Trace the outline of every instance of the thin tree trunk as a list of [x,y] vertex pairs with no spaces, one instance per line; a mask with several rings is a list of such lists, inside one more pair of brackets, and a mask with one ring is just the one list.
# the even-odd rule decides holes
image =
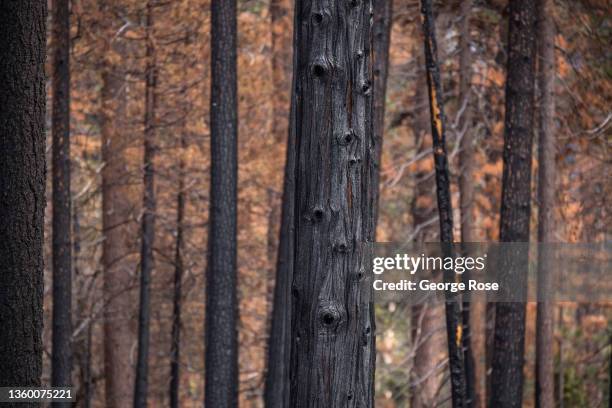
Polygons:
[[[511,0],[509,4],[509,21],[505,127],[500,232],[500,242],[529,242],[531,195],[531,156],[533,133],[533,120],[536,37],[535,26],[536,17],[535,2],[528,0]],[[497,408],[519,408],[522,404],[525,319],[525,303],[517,302],[509,303],[501,302],[496,304],[494,347],[492,365],[490,406]],[[500,277],[500,287],[504,290],[510,286],[521,289],[526,288],[526,283],[528,260],[524,252],[517,256],[509,256],[507,260],[507,273]]]
[[179,395],[180,375],[180,345],[181,323],[182,295],[182,284],[184,268],[183,255],[184,239],[185,191],[185,173],[186,169],[185,162],[186,146],[185,127],[180,139],[181,154],[180,155],[178,173],[177,215],[176,223],[175,264],[174,282],[173,311],[170,360],[171,358],[170,399],[170,408],[178,408],[180,405]]
[[[283,189],[279,246],[278,250],[271,326],[268,347],[267,369],[264,393],[265,408],[283,408],[289,406],[290,392],[289,370],[291,347],[291,298],[294,264],[294,244],[295,178],[296,148],[295,123],[296,99],[293,93],[291,106],[290,125],[288,134]],[[291,86],[294,94],[296,86]],[[295,62],[294,64],[294,79],[295,77]]]
[[[467,243],[478,241],[475,230],[474,207],[474,197],[475,185],[473,176],[474,152],[474,129],[472,125],[471,81],[472,73],[471,66],[472,62],[470,32],[470,17],[472,5],[472,0],[462,0],[461,5],[461,19],[459,47],[460,51],[459,110],[461,116],[459,121],[458,134],[461,135],[459,155],[460,175],[459,181],[460,197],[461,241]],[[471,316],[474,304],[470,301],[471,295],[468,291],[463,296],[463,344],[466,376],[467,406],[472,407],[482,407],[482,391],[480,385],[484,379],[484,364],[476,365],[475,356],[484,354],[484,347],[479,341],[484,334],[473,330],[482,326],[474,323],[482,319],[482,315],[475,313]],[[468,282],[471,274],[467,270],[462,277],[464,282]],[[477,307],[473,310],[484,312],[481,307]]]
[[[555,105],[554,100],[555,59],[554,52],[554,24],[552,20],[553,4],[552,0],[539,0],[538,5],[539,70],[538,81],[540,97],[539,115],[538,178],[538,199],[539,203],[538,220],[538,241],[544,243],[555,242],[554,232],[555,185],[555,156],[556,152],[554,118]],[[539,251],[538,272],[538,285],[539,301],[537,305],[536,338],[536,407],[541,408],[554,408],[554,354],[553,350],[554,334],[554,303],[545,299],[551,292],[550,270],[552,266],[545,252]]]
[[[0,2],[0,107],[0,230],[0,306],[0,386],[40,386],[42,369],[43,287],[43,241],[45,194],[45,70],[46,0],[23,0],[14,2]],[[38,406],[38,403],[24,404],[5,404],[9,406]]]
[[376,153],[373,157],[373,167],[371,184],[372,200],[374,204],[374,216],[372,230],[375,237],[379,205],[379,190],[380,168],[382,156],[382,147],[384,132],[385,120],[386,92],[388,73],[390,40],[391,36],[393,0],[373,0],[374,14],[373,29],[373,62],[372,60],[374,84],[373,109],[374,113],[373,128],[374,145],[376,149]]
[[[292,51],[291,42],[292,35],[291,12],[291,0],[271,0],[269,5],[272,49],[271,54],[272,86],[272,101],[273,113],[271,131],[271,145],[269,149],[271,157],[281,151],[283,143],[287,136],[289,115],[291,86],[291,55]],[[268,271],[266,300],[268,308],[266,323],[266,332],[271,333],[272,317],[274,310],[274,301],[277,252],[279,233],[279,228],[281,208],[281,202],[279,195],[274,187],[269,187],[267,193],[269,210],[268,217],[267,245]],[[273,340],[269,338],[268,345]]]
[[147,4],[146,39],[146,52],[147,64],[146,68],[144,134],[143,179],[143,210],[141,232],[141,251],[140,265],[141,269],[138,338],[138,348],[134,397],[134,408],[147,406],[148,362],[150,331],[150,280],[154,265],[154,255],[153,250],[155,234],[155,216],[156,208],[154,179],[155,175],[154,165],[155,151],[155,133],[156,85],[157,77],[154,44],[153,46],[153,5],[150,0]]
[[[92,385],[91,364],[92,331],[93,323],[91,320],[87,325],[86,335],[84,339],[80,341],[80,352],[79,361],[83,403],[82,404],[83,408],[91,408],[93,393]],[[78,203],[75,199],[72,204],[72,216],[73,236],[72,245],[73,265],[75,280],[76,283],[80,274],[80,266],[79,262],[81,255],[81,242],[80,221]],[[81,323],[90,316],[90,312],[87,308],[84,295],[77,298],[78,318]],[[82,289],[85,285],[80,286]]]
[[[437,52],[432,5],[430,0],[422,0],[421,5],[427,73],[433,146],[437,192],[437,199],[440,227],[440,240],[444,243],[453,243],[453,235],[452,204],[450,194],[450,181],[448,169],[448,161],[445,143],[445,121],[444,108],[442,102],[442,92]],[[452,400],[452,404],[454,408],[466,406],[466,386],[464,357],[462,347],[462,338],[463,328],[461,304],[447,292],[446,311],[446,319]],[[444,281],[454,281],[459,276],[452,271],[445,271]]]
[[290,407],[372,407],[375,363],[374,324],[371,290],[365,271],[365,242],[373,240],[373,212],[371,176],[376,149],[373,136],[371,53],[372,36],[370,24],[372,5],[370,1],[348,3],[339,2],[323,5],[301,0],[296,2],[295,46],[296,74],[294,99],[295,117],[293,124],[297,146],[295,204],[295,255],[293,285]]
[[[281,143],[283,135],[287,135],[286,158],[280,219],[280,232],[276,235],[276,226],[278,211],[277,207],[271,207],[269,226],[269,238],[274,238],[274,244],[276,244],[276,237],[280,237],[276,254],[274,286],[269,289],[272,298],[270,318],[266,373],[264,393],[264,400],[266,408],[283,408],[289,405],[289,372],[291,308],[291,286],[293,271],[293,232],[294,188],[295,144],[295,138],[288,125],[290,103],[289,98],[291,91],[291,18],[291,2],[287,0],[272,0],[270,6],[272,33],[272,73],[275,90],[274,115],[272,129],[274,143]],[[277,205],[277,200],[271,196],[270,201],[273,206]],[[269,239],[269,256],[275,253],[271,247]]]
[[102,109],[101,116],[102,158],[104,165],[101,172],[102,184],[102,222],[104,237],[102,254],[103,278],[103,289],[106,302],[104,310],[104,373],[106,397],[105,402],[106,406],[119,407],[129,407],[133,401],[134,379],[134,371],[131,352],[134,339],[133,313],[134,307],[132,288],[133,283],[134,266],[131,257],[134,251],[132,238],[137,234],[133,223],[136,199],[129,185],[131,155],[129,149],[130,140],[125,135],[127,100],[124,66],[126,53],[124,39],[115,36],[116,31],[112,25],[114,13],[114,3],[99,2],[106,26],[104,31],[108,38],[114,38],[106,42],[105,55],[113,54],[114,58],[105,60],[103,65],[101,99]]
[[[295,176],[294,172],[296,150],[294,133],[290,130],[288,138],[283,192],[280,236],[277,263],[270,335],[269,339],[267,369],[264,395],[265,407],[270,408],[283,408],[289,406],[289,381],[291,318],[291,288],[293,277],[294,237]],[[296,109],[292,106],[292,112]],[[292,124],[295,119],[291,119]]]
[[[437,405],[436,399],[442,382],[442,369],[438,369],[445,357],[447,347],[444,330],[445,325],[444,311],[442,305],[426,300],[421,304],[413,306],[411,312],[411,335],[414,352],[414,364],[411,376],[412,387],[410,408],[425,408]],[[431,180],[427,175],[430,170],[429,161],[424,159],[419,161],[413,175],[415,186],[411,208],[414,230],[421,227],[421,231],[415,238],[415,242],[421,243],[433,241],[438,235],[434,225],[423,229],[423,225],[435,215],[434,200],[434,190],[431,184]],[[417,148],[416,155],[422,154],[431,148],[431,140],[429,136],[429,123],[427,85],[424,74],[415,81],[414,114],[413,131]],[[422,47],[415,48],[417,70],[419,75],[425,67]]]
[[206,345],[205,358],[206,370],[205,401],[206,407],[235,407],[237,403],[238,373],[237,321],[238,317],[236,285],[237,181],[237,110],[236,39],[236,0],[213,0],[211,6],[212,83],[211,90],[211,168],[210,211],[209,222],[206,311]]
[[[53,91],[52,140],[53,145],[52,154],[52,223],[53,302],[52,345],[52,372],[51,385],[54,387],[71,386],[72,356],[72,327],[71,304],[72,293],[71,236],[70,129],[70,66],[69,61],[70,39],[70,21],[69,0],[58,0],[53,2],[53,27],[54,49],[52,84]],[[70,403],[53,402],[52,406],[69,407]]]

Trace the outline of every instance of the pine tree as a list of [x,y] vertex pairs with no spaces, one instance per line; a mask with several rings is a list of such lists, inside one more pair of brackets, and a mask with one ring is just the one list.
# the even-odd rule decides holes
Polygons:
[[[509,6],[508,56],[507,65],[502,190],[500,226],[500,242],[529,242],[531,198],[531,157],[533,134],[533,123],[536,35],[535,27],[536,15],[535,2],[528,0],[510,0]],[[522,407],[525,318],[525,304],[518,302],[498,302],[495,308],[495,328],[492,363],[490,406],[498,408]],[[515,256],[508,256],[504,266],[505,273],[499,276],[500,290],[504,291],[511,286],[521,290],[526,288],[528,259],[523,250]]]
[[236,62],[237,28],[235,0],[212,0],[211,41],[212,55],[210,116],[211,128],[211,177],[206,300],[206,321],[205,330],[206,340],[205,363],[206,367],[205,406],[227,408],[237,406],[238,372],[237,316],[238,309],[236,288],[237,206],[237,79]]
[[295,73],[292,128],[297,148],[295,172],[294,257],[292,294],[291,329],[290,406],[311,407],[373,406],[373,380],[375,358],[373,309],[370,284],[366,278],[366,242],[373,240],[374,212],[371,175],[376,148],[374,144],[373,129],[371,56],[372,36],[370,21],[373,11],[371,2],[334,2],[322,4],[299,0],[295,4]]

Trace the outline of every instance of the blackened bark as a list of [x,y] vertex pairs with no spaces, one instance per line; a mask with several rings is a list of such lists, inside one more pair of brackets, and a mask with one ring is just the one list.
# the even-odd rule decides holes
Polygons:
[[157,77],[153,33],[153,5],[150,0],[147,4],[146,39],[146,52],[147,64],[146,68],[144,134],[143,177],[143,210],[141,230],[140,279],[140,294],[138,336],[138,349],[135,382],[134,401],[134,408],[147,406],[148,363],[150,328],[150,280],[154,265],[154,258],[153,249],[155,233],[155,216],[156,208],[154,179],[155,175],[154,165],[155,151],[155,133],[156,83]]
[[[452,204],[450,194],[450,180],[448,168],[448,160],[445,143],[445,120],[439,66],[437,59],[437,49],[432,5],[430,0],[421,0],[421,8],[424,37],[424,43],[430,111],[437,194],[437,200],[440,228],[440,240],[444,243],[453,243],[453,235]],[[466,407],[466,387],[464,357],[462,347],[463,326],[461,304],[447,292],[447,300],[445,304],[451,388],[451,398],[453,407]],[[449,282],[458,279],[458,275],[451,271],[445,271],[444,279]]]
[[[533,134],[534,82],[535,56],[536,45],[535,40],[536,2],[529,0],[510,0],[509,7],[508,58],[507,63],[505,129],[503,161],[502,195],[500,225],[500,242],[529,242],[529,233],[531,198],[531,157]],[[525,303],[496,303],[494,346],[492,363],[490,407],[498,408],[521,407],[522,400],[525,321]],[[526,282],[528,261],[524,253],[509,260],[509,272],[500,277],[500,288],[509,287],[510,282],[517,288],[526,288]]]
[[283,191],[280,235],[276,269],[276,274],[271,326],[268,347],[268,359],[264,395],[265,407],[270,408],[283,408],[289,406],[290,388],[289,373],[291,346],[291,288],[293,279],[294,261],[294,243],[295,179],[296,147],[295,141],[294,126],[295,97],[293,97],[291,110],[290,129],[287,146]]
[[289,404],[289,396],[290,310],[291,271],[288,262],[293,260],[292,250],[293,244],[288,236],[288,226],[292,228],[293,219],[287,208],[293,209],[293,172],[294,160],[289,157],[295,155],[295,144],[291,136],[287,139],[289,130],[292,57],[292,0],[271,0],[269,5],[271,22],[273,101],[273,118],[272,127],[273,149],[278,149],[287,138],[282,202],[273,188],[268,191],[268,200],[270,207],[268,219],[268,250],[269,268],[267,300],[270,309],[266,326],[269,330],[264,395],[265,407],[283,408]]
[[185,200],[186,196],[185,191],[185,162],[184,158],[186,147],[186,140],[184,132],[180,140],[181,149],[178,172],[178,185],[177,204],[176,227],[175,257],[174,262],[175,269],[174,276],[173,311],[172,321],[171,344],[170,361],[171,359],[170,398],[170,408],[179,408],[180,364],[180,345],[182,298],[182,283],[184,268],[183,254],[184,240],[184,226]]
[[[42,366],[43,275],[43,238],[45,195],[45,81],[44,65],[45,57],[46,13],[46,0],[0,1],[0,232],[0,363],[0,386],[40,386]],[[7,404],[7,406],[22,406],[22,404]],[[37,402],[29,406],[39,406]]]
[[289,406],[290,398],[290,380],[289,376],[291,345],[291,290],[293,279],[295,246],[294,241],[295,186],[296,147],[295,128],[296,97],[295,88],[296,57],[294,53],[294,68],[290,116],[290,123],[287,142],[281,213],[280,239],[278,248],[272,316],[268,346],[268,358],[264,394],[265,408],[283,408]]
[[[554,242],[555,179],[555,159],[556,151],[554,117],[555,110],[554,97],[555,64],[554,45],[554,39],[553,4],[552,0],[539,0],[538,5],[538,58],[538,86],[540,98],[538,131],[539,135],[538,156],[538,199],[539,203],[538,220],[538,240],[543,243]],[[536,407],[541,408],[554,408],[554,303],[547,301],[543,301],[551,292],[550,270],[552,267],[545,251],[538,251],[538,291],[540,300],[537,305],[536,338]]]
[[300,0],[296,2],[295,47],[294,119],[292,125],[297,147],[295,182],[295,249],[292,294],[292,323],[290,381],[290,407],[372,407],[375,363],[374,320],[370,286],[365,271],[365,242],[372,241],[374,212],[371,179],[372,164],[376,153],[373,134],[371,51],[373,9],[370,1],[316,3]]
[[[69,0],[58,0],[53,2],[52,12],[54,51],[52,81],[53,96],[52,127],[52,247],[53,285],[52,352],[52,371],[51,386],[56,387],[71,385],[72,351],[72,343],[71,288],[72,284],[71,245],[70,141],[70,66],[69,61],[70,39],[70,21]],[[53,402],[53,407],[69,406],[70,403]]]
[[386,98],[390,42],[392,23],[392,0],[373,0],[374,14],[373,29],[373,44],[372,48],[373,54],[373,62],[372,60],[374,84],[373,89],[374,94],[373,99],[373,109],[374,113],[373,122],[373,144],[375,148],[375,154],[373,157],[371,176],[371,191],[373,195],[374,211],[374,216],[372,230],[376,237],[376,225],[378,217],[380,167],[382,156],[382,147],[384,132],[384,125]]
[[235,0],[213,0],[211,6],[212,85],[211,90],[211,177],[207,280],[206,313],[206,344],[205,359],[206,369],[205,404],[209,407],[235,407],[237,403],[238,369],[237,356],[237,326],[236,259],[237,153],[237,131],[236,4]]

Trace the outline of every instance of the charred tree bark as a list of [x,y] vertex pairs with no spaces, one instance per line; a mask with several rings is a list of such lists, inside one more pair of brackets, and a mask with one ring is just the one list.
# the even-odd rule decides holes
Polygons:
[[156,126],[155,119],[157,74],[153,35],[153,5],[150,0],[147,4],[146,39],[146,55],[147,63],[145,75],[145,106],[144,129],[143,180],[143,209],[141,229],[140,278],[140,294],[138,336],[138,348],[134,396],[134,408],[147,406],[148,362],[150,332],[150,284],[151,276],[154,266],[154,255],[153,250],[155,234],[156,201],[155,196],[155,171],[154,167]]
[[[556,150],[554,116],[555,111],[554,94],[555,65],[554,42],[553,0],[539,0],[538,5],[538,17],[539,61],[538,84],[540,98],[538,131],[539,135],[538,158],[538,199],[539,203],[538,220],[538,240],[543,243],[555,242],[554,232],[555,186],[555,160]],[[552,267],[545,252],[539,251],[538,272],[538,285],[539,301],[537,305],[536,338],[536,407],[541,408],[554,408],[554,303],[546,300],[551,291],[550,271]]]
[[[433,147],[437,193],[437,199],[440,227],[440,240],[444,243],[453,243],[453,236],[452,204],[450,194],[450,181],[448,167],[448,160],[445,143],[445,122],[439,66],[437,59],[437,49],[432,5],[430,0],[421,0],[421,8],[424,37],[424,44],[427,74]],[[447,292],[446,311],[446,319],[452,402],[454,408],[467,406],[466,386],[464,357],[462,347],[463,342],[462,338],[463,328],[461,304]],[[444,279],[449,282],[458,279],[458,275],[451,271],[445,271]]]
[[233,407],[237,405],[238,368],[237,331],[238,310],[236,289],[237,189],[237,122],[236,21],[236,0],[213,0],[211,6],[212,19],[211,24],[212,69],[211,100],[210,110],[211,116],[211,176],[209,230],[209,247],[207,272],[206,321],[206,344],[205,359],[206,369],[205,404],[209,407]]
[[[71,193],[70,170],[70,64],[69,60],[70,40],[70,13],[68,0],[53,1],[52,19],[53,25],[54,51],[52,80],[53,96],[52,129],[52,224],[53,303],[52,344],[52,370],[51,387],[71,386],[72,352],[72,325],[71,306],[72,292],[71,235]],[[69,406],[70,403],[53,402],[53,406]]]
[[[505,129],[503,160],[502,194],[500,224],[500,242],[529,242],[529,233],[531,200],[531,156],[533,136],[533,122],[536,36],[536,11],[535,2],[528,0],[510,0],[509,7],[508,58],[507,63]],[[522,403],[525,320],[525,304],[518,302],[496,304],[494,347],[492,365],[490,406],[497,408],[521,407]],[[508,272],[500,277],[500,287],[526,288],[528,259],[523,254],[509,260]]]
[[[283,408],[289,406],[290,398],[290,388],[289,373],[291,346],[291,290],[293,278],[295,249],[294,241],[295,185],[296,146],[295,127],[295,115],[296,107],[295,84],[292,89],[290,124],[288,135],[284,176],[281,215],[280,237],[277,258],[276,273],[271,324],[268,348],[267,370],[264,394],[265,407],[270,408]],[[295,81],[295,54],[294,56],[294,85]]]
[[[0,2],[0,115],[0,238],[0,358],[0,386],[40,386],[42,370],[43,282],[43,239],[45,196],[45,66],[46,0],[23,0],[15,2]],[[10,406],[22,406],[22,404],[6,404]],[[26,405],[39,406],[38,402]]]
[[103,283],[105,306],[103,313],[104,353],[105,405],[115,407],[129,407],[133,401],[134,377],[133,358],[131,352],[135,336],[133,323],[134,303],[132,288],[134,283],[134,265],[132,257],[135,251],[132,238],[137,234],[134,221],[137,200],[130,186],[133,160],[130,149],[130,139],[125,135],[127,100],[125,72],[124,68],[126,49],[125,38],[115,36],[117,29],[115,22],[116,3],[112,2],[99,2],[103,15],[104,31],[106,38],[104,53],[107,58],[103,62],[101,97],[101,116],[102,158],[104,165],[101,172],[102,184],[102,223],[104,238],[102,251]]
[[285,172],[283,190],[280,235],[276,269],[276,274],[271,325],[268,347],[268,356],[264,398],[266,408],[283,408],[289,406],[290,390],[289,371],[291,347],[291,288],[293,279],[294,261],[294,244],[295,178],[296,148],[294,128],[295,97],[293,97],[291,111],[290,128],[287,145]]
[[187,145],[185,136],[183,132],[180,139],[181,154],[178,171],[178,184],[176,226],[176,235],[174,267],[175,265],[174,278],[173,309],[170,358],[171,361],[170,377],[170,408],[178,408],[180,405],[179,395],[180,375],[180,343],[181,325],[182,297],[182,283],[184,271],[183,251],[184,247],[184,222],[186,198],[185,187],[185,173],[186,169],[184,157]]
[[371,2],[331,2],[324,5],[301,0],[296,2],[295,47],[294,120],[292,124],[297,146],[295,181],[295,248],[293,286],[290,386],[290,407],[372,407],[375,359],[373,307],[370,288],[365,269],[365,243],[373,240],[373,221],[374,213],[371,175],[376,149],[373,134],[371,51],[372,37],[370,21],[373,11]]

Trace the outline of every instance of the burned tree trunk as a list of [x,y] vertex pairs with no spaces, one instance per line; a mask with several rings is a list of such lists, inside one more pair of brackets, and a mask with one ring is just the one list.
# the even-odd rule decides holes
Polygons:
[[134,397],[134,407],[143,407],[147,406],[148,363],[150,328],[150,280],[154,265],[154,257],[153,250],[155,234],[155,214],[156,210],[155,191],[155,171],[154,167],[155,147],[155,133],[156,85],[157,77],[153,33],[153,5],[150,0],[147,4],[146,31],[146,48],[145,97],[143,174],[143,209],[141,229],[140,278],[140,294],[138,336],[138,348]]
[[[432,5],[430,0],[421,0],[421,8],[424,37],[425,60],[427,71],[427,79],[429,94],[430,113],[437,192],[437,199],[440,228],[440,240],[444,243],[453,243],[453,235],[452,204],[450,194],[450,179],[448,169],[448,161],[445,143],[445,118],[442,100],[442,91],[438,61]],[[453,408],[466,406],[466,387],[464,357],[462,347],[463,342],[462,337],[463,328],[461,303],[456,299],[448,298],[445,305],[451,388]],[[452,271],[445,271],[444,281],[454,281],[459,276]]]
[[290,407],[373,407],[373,380],[375,357],[373,306],[366,272],[364,243],[373,239],[373,207],[371,189],[371,175],[376,149],[373,136],[371,52],[372,37],[370,25],[372,2],[331,2],[324,5],[301,0],[296,2],[295,47],[294,119],[292,124],[297,146],[295,178],[295,246],[293,286],[290,386]]
[[185,188],[185,173],[186,169],[184,156],[186,147],[186,138],[183,132],[181,136],[180,145],[181,149],[178,172],[178,184],[176,226],[176,234],[174,268],[175,266],[174,277],[173,312],[172,321],[171,344],[170,361],[171,359],[170,380],[170,408],[178,408],[180,405],[179,400],[180,370],[180,345],[182,298],[182,284],[184,269],[183,251],[184,249],[184,224],[186,197]]
[[[40,386],[42,370],[43,286],[43,239],[45,196],[45,64],[46,0],[22,0],[15,2],[0,2],[0,115],[0,238],[0,358],[0,386]],[[38,406],[38,403],[32,403],[28,406]],[[22,404],[7,404],[18,406]]]
[[374,144],[376,152],[373,157],[372,170],[371,191],[373,195],[372,199],[374,206],[374,216],[372,229],[375,237],[376,235],[376,225],[378,217],[380,167],[382,156],[382,145],[384,133],[384,125],[387,81],[388,73],[390,40],[392,23],[392,0],[373,0],[374,14],[373,29],[373,43],[372,47],[373,55],[373,62],[372,60],[374,82],[373,89],[374,94],[373,97],[373,132]]
[[237,323],[238,317],[236,285],[237,193],[237,85],[236,54],[236,0],[213,0],[211,4],[211,18],[212,76],[210,110],[211,134],[211,174],[207,277],[206,316],[205,334],[206,338],[205,362],[206,366],[205,405],[210,407],[229,408],[237,405],[238,369]]
[[[430,299],[425,299],[422,303],[413,306],[411,312],[411,335],[414,352],[414,363],[411,375],[411,408],[423,408],[437,405],[438,391],[443,380],[440,370],[436,370],[445,358],[447,348],[444,330],[444,310],[442,305]],[[417,162],[413,173],[414,191],[411,207],[413,230],[416,235],[413,240],[418,243],[433,242],[438,236],[438,232],[435,227],[435,223],[430,225],[432,219],[435,220],[436,214],[434,203],[435,188],[432,188],[432,157],[427,153],[431,148],[430,128],[428,108],[427,81],[425,75],[421,75],[425,70],[423,50],[422,46],[414,46],[416,70],[418,74],[415,84],[415,92],[413,104],[413,110],[414,114],[412,126],[415,142],[415,157],[424,157]]]
[[[70,155],[70,66],[69,62],[70,38],[70,13],[68,0],[59,0],[54,2],[52,12],[54,48],[52,83],[53,92],[52,137],[53,148],[52,153],[52,224],[53,303],[52,358],[52,374],[51,383],[53,387],[68,386],[72,384],[71,376],[72,360],[72,318],[71,314],[72,282],[71,247],[71,206]],[[63,404],[56,402],[55,406],[69,406],[69,403]]]
[[[289,405],[290,392],[289,372],[291,345],[290,339],[291,331],[291,287],[293,278],[294,258],[294,240],[295,180],[296,146],[295,133],[295,89],[293,85],[292,90],[290,123],[287,141],[281,214],[280,236],[277,257],[275,282],[270,330],[268,346],[268,354],[266,378],[264,393],[264,400],[267,408],[282,408]],[[295,54],[294,56],[294,82],[295,80]]]
[[278,194],[273,188],[268,191],[270,210],[268,220],[268,250],[269,268],[267,300],[270,309],[266,328],[269,328],[264,394],[265,405],[269,408],[282,408],[288,405],[289,392],[290,310],[290,297],[292,250],[293,245],[289,237],[293,221],[293,172],[295,149],[294,139],[290,134],[287,139],[290,106],[292,57],[291,36],[291,13],[292,2],[288,0],[271,0],[270,5],[272,48],[272,74],[274,98],[273,105],[272,140],[274,152],[286,138],[286,156],[282,200],[278,200]]
[[[506,91],[506,102],[501,211],[500,224],[500,242],[529,242],[530,211],[531,203],[531,157],[533,133],[534,83],[535,55],[535,21],[536,15],[535,2],[527,0],[511,0],[509,4],[509,25]],[[494,346],[492,365],[490,406],[498,408],[520,407],[522,403],[525,320],[525,304],[520,302],[506,303],[496,303]],[[528,258],[523,254],[512,259],[504,276],[500,276],[500,288],[509,287],[511,282],[513,287],[521,289],[526,288]]]
[[287,145],[285,172],[283,190],[280,235],[276,269],[276,274],[271,325],[268,347],[268,358],[264,395],[265,407],[270,408],[283,408],[289,406],[290,390],[289,371],[291,347],[291,288],[293,279],[294,261],[294,244],[295,178],[296,148],[294,128],[295,97],[292,97],[290,128]]
[[[539,135],[538,156],[538,199],[539,203],[538,220],[538,240],[543,243],[549,243],[554,242],[555,177],[555,157],[556,151],[554,117],[555,108],[554,97],[555,64],[554,45],[554,23],[552,17],[553,0],[539,0],[538,5],[538,13],[539,63],[538,81],[540,98],[538,131]],[[554,408],[554,352],[552,346],[554,342],[554,304],[545,298],[550,294],[551,283],[550,272],[552,268],[545,251],[538,251],[538,285],[539,301],[537,305],[536,340],[536,407],[541,408]]]

